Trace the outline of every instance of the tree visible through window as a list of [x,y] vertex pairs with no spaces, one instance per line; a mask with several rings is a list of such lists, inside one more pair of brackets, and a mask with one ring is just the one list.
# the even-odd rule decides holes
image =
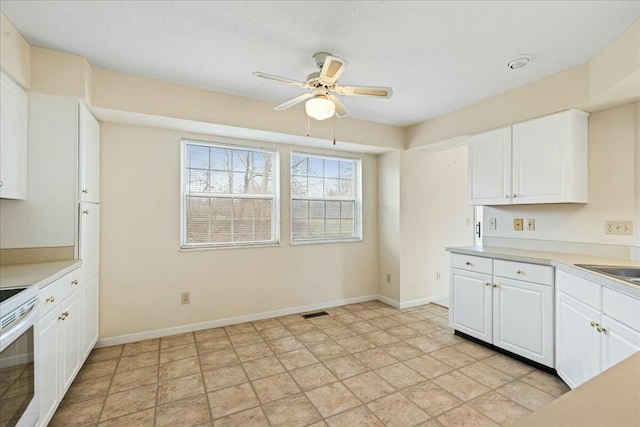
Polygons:
[[298,153],[291,153],[291,215],[292,241],[343,240],[356,240],[361,238],[360,190],[359,186],[360,174],[360,159],[320,156]]
[[278,243],[277,198],[277,175],[278,163],[277,152],[255,148],[200,143],[192,141],[183,141],[182,147],[183,177],[183,199],[182,214],[183,224],[182,247],[215,246],[225,246]]

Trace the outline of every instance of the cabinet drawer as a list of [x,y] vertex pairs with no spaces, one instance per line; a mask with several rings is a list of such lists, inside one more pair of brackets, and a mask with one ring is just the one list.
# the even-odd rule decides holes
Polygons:
[[570,274],[560,270],[556,271],[556,289],[600,311],[602,306],[601,291],[601,286],[595,283]]
[[640,300],[625,295],[607,288],[603,288],[602,297],[602,301],[603,313],[612,318],[632,328],[637,331],[640,331]]
[[68,273],[62,277],[55,282],[60,282],[61,294],[61,300],[72,294],[75,291],[81,288],[81,275],[82,269],[78,268]]
[[63,298],[62,295],[62,282],[59,280],[57,280],[39,290],[39,301],[40,299],[39,312],[40,318],[42,318],[46,315],[55,307],[56,307]]
[[489,258],[452,253],[450,259],[450,267],[469,271],[488,274],[492,274],[493,259]]
[[497,276],[536,283],[551,286],[553,285],[553,267],[527,263],[499,260],[495,260],[494,265],[494,275]]

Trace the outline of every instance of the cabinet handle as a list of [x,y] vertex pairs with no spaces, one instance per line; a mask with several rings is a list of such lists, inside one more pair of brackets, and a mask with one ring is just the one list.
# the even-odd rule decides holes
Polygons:
[[84,189],[83,188],[82,193],[87,194],[88,194],[88,189]]
[[468,261],[467,260],[465,264],[468,266],[471,266],[472,264],[472,263]]
[[75,280],[71,281],[71,284],[75,286],[76,285],[78,285],[78,281],[77,279],[73,279]]
[[596,327],[596,325],[598,325],[595,321],[591,321],[590,324],[591,327]]
[[82,212],[83,214],[87,214],[88,215],[89,214],[89,210],[83,210]]
[[491,283],[489,282],[485,282],[484,285],[487,286],[491,286]]
[[494,288],[498,288],[499,287],[498,284],[495,283],[491,286]]
[[517,271],[516,269],[516,274],[521,275],[519,274],[523,274],[523,272],[522,271],[518,269]]
[[47,302],[53,303],[55,301],[55,297],[53,296],[51,296],[47,298],[46,301]]
[[517,196],[518,195],[514,193],[513,195],[512,193],[512,198],[516,198]]

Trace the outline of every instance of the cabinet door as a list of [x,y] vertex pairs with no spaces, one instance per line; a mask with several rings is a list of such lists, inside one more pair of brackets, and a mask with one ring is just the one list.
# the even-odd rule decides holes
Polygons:
[[554,367],[553,330],[553,292],[551,286],[497,277],[493,279],[497,287],[493,287],[493,344],[507,350],[549,367]]
[[63,395],[71,384],[81,364],[81,351],[82,311],[81,302],[82,292],[76,291],[61,303],[61,322],[60,335],[61,357],[61,380],[59,384],[61,387],[61,395]]
[[511,204],[512,173],[511,162],[511,128],[509,127],[476,135],[470,136],[468,147],[468,173],[469,177],[468,194],[469,203],[476,205],[496,205]]
[[584,304],[562,292],[558,292],[556,300],[556,369],[559,376],[573,389],[601,372],[601,336],[590,322],[600,322],[600,312]]
[[39,362],[37,374],[37,390],[40,408],[40,416],[38,425],[45,426],[54,414],[60,394],[59,384],[60,380],[60,347],[59,332],[61,320],[59,320],[60,313],[58,307],[40,320],[39,327]]
[[99,244],[100,222],[100,205],[91,203],[86,203],[82,202],[80,205],[80,238],[79,257],[83,262],[83,275],[84,283],[97,280],[99,267]]
[[513,126],[513,203],[537,203],[570,201],[571,169],[571,115],[564,113],[544,117],[518,124]]
[[80,165],[79,163],[80,175],[80,200],[86,202],[99,203],[100,154],[100,129],[99,124],[84,105],[80,103],[79,114],[79,125]]
[[602,370],[605,370],[616,364],[640,350],[640,332],[632,329],[624,325],[603,314],[601,324],[604,329],[601,334],[603,339],[602,358]]
[[85,283],[82,290],[83,294],[83,337],[82,341],[83,359],[86,359],[98,339],[98,311],[99,307],[98,278],[96,277],[93,281]]
[[0,73],[0,198],[17,199],[27,199],[27,140],[28,118],[28,98],[26,93],[4,73]]
[[452,299],[451,308],[453,311],[451,318],[452,327],[461,332],[490,343],[492,342],[492,323],[491,276],[484,274],[476,273],[455,269],[451,269],[450,277],[451,295]]

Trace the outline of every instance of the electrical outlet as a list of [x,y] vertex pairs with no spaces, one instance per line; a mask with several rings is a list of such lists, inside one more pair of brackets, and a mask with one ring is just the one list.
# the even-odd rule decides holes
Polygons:
[[182,292],[181,295],[181,304],[190,304],[190,292]]
[[610,235],[633,235],[633,221],[618,221],[606,220],[605,223],[605,234]]
[[529,218],[531,219],[526,219],[526,230],[529,231],[535,231],[535,219]]
[[436,272],[436,280],[440,280],[441,276],[441,274],[438,270],[438,272]]
[[389,273],[386,274],[386,279],[387,283],[391,283],[391,274]]
[[521,218],[514,218],[514,231],[523,231],[523,219]]
[[489,218],[489,230],[496,230],[497,228],[497,222],[496,218]]

